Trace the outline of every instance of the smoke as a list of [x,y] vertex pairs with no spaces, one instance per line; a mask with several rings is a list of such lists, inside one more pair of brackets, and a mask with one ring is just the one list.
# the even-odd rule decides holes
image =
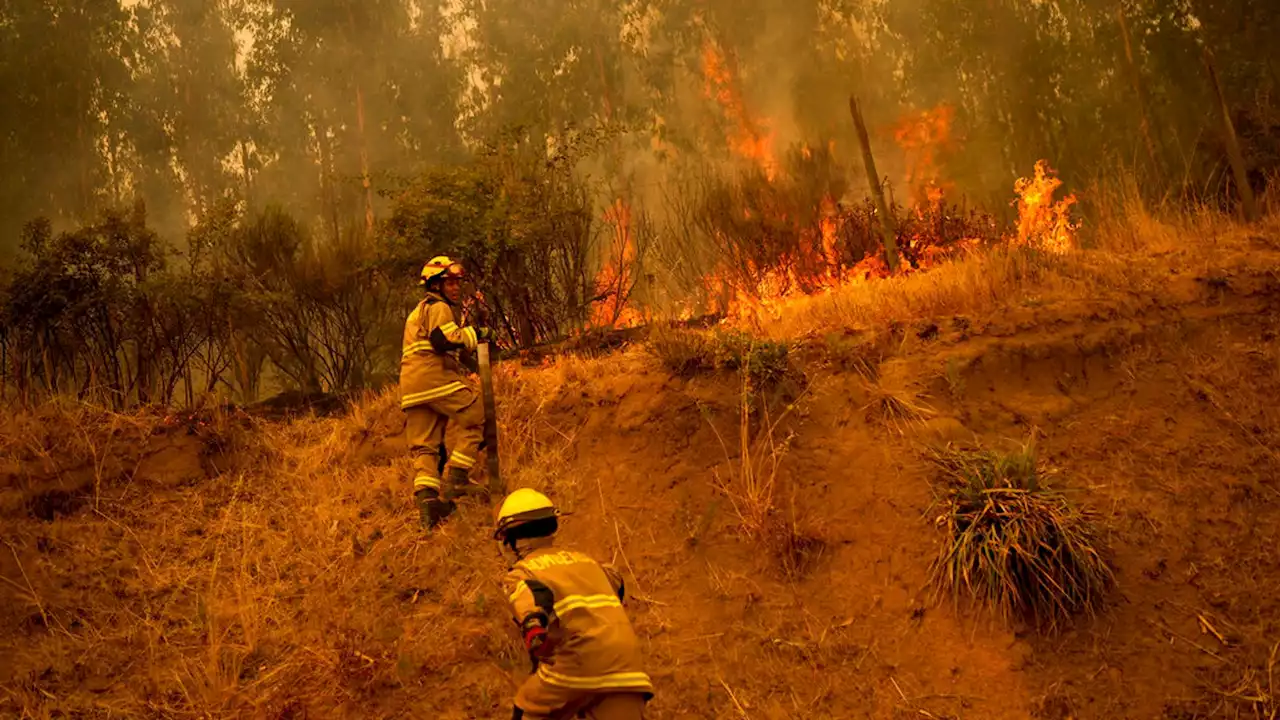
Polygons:
[[[905,187],[909,166],[891,131],[905,115],[951,104],[955,150],[942,167],[958,194],[995,207],[1010,197],[1014,179],[1047,157],[1070,183],[1088,179],[1098,159],[1152,154],[1164,173],[1203,182],[1199,167],[1216,167],[1200,139],[1213,134],[1196,47],[1212,44],[1241,107],[1263,118],[1271,109],[1275,45],[1264,40],[1277,21],[1256,3],[1225,2],[1192,21],[1184,8],[1163,12],[1137,3],[1128,18],[1138,79],[1160,132],[1153,154],[1141,146],[1138,109],[1113,9],[1086,0],[992,1],[978,9],[966,0],[585,0],[568,4],[557,0],[119,0],[59,10],[50,2],[5,3],[0,10],[0,81],[16,100],[0,111],[0,186],[8,199],[0,215],[0,250],[15,245],[21,224],[42,213],[65,225],[92,219],[95,209],[138,192],[168,236],[180,235],[190,222],[229,195],[258,206],[277,201],[324,228],[364,215],[366,199],[360,181],[366,157],[378,192],[426,167],[463,161],[477,144],[516,124],[535,135],[558,136],[566,126],[625,125],[629,135],[583,166],[592,178],[627,179],[637,197],[661,211],[661,197],[690,166],[732,173],[742,167],[744,138],[760,146],[743,122],[757,130],[779,163],[796,145],[834,142],[837,158],[861,181],[861,161],[848,112],[848,95],[857,93],[870,127],[878,167],[896,191]],[[706,93],[703,54],[709,45],[724,55],[742,110],[739,118]]]

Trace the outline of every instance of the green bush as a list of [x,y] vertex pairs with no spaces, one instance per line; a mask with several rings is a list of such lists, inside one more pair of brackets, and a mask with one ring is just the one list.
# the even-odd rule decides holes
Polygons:
[[220,390],[244,401],[255,401],[268,363],[282,389],[340,392],[373,386],[398,371],[399,345],[411,284],[394,275],[385,246],[357,231],[323,243],[313,240],[307,228],[281,209],[270,207],[247,215],[230,204],[212,209],[190,233],[184,251],[157,235],[148,225],[145,207],[139,204],[129,210],[109,209],[94,223],[55,235],[48,220],[28,224],[19,261],[0,286],[0,386],[20,398],[63,393],[117,408],[149,404],[193,404],[200,395]]
[[759,388],[772,387],[786,377],[790,369],[789,358],[789,347],[785,342],[759,339],[743,331],[730,330],[716,332],[712,337],[712,347],[714,351],[716,367],[747,372],[754,386]]

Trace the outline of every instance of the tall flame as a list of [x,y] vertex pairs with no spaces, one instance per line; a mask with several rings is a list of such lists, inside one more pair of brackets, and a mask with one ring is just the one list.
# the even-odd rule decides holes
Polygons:
[[1019,216],[1016,244],[1034,247],[1057,253],[1067,252],[1075,246],[1075,234],[1081,224],[1077,221],[1073,222],[1070,216],[1070,207],[1078,201],[1073,193],[1058,201],[1054,202],[1054,194],[1063,183],[1044,159],[1036,162],[1033,179],[1019,178],[1013,187],[1018,196],[1015,201]]
[[643,321],[642,315],[629,300],[629,294],[636,281],[636,249],[633,231],[631,206],[620,197],[604,212],[604,220],[610,227],[611,241],[609,258],[595,279],[598,298],[592,305],[590,323],[594,327],[622,328],[637,325]]
[[939,161],[954,148],[951,131],[954,109],[951,105],[943,104],[933,109],[907,115],[900,119],[893,129],[895,141],[904,152],[907,164],[906,181],[911,193],[912,203],[918,207],[927,206],[931,207],[939,204],[951,185],[942,179]]
[[746,261],[746,272],[734,275],[724,272],[712,273],[704,278],[704,287],[712,299],[711,311],[723,316],[722,322],[732,325],[762,325],[780,319],[785,309],[813,295],[828,293],[842,286],[888,276],[888,269],[880,255],[873,255],[852,264],[845,263],[839,250],[840,234],[848,217],[842,215],[834,199],[828,195],[822,199],[814,226],[801,228],[797,255],[783,254],[774,268],[761,270],[751,260]]
[[774,150],[774,132],[765,122],[753,119],[746,109],[738,79],[733,71],[730,61],[717,45],[709,39],[704,44],[702,56],[702,68],[704,79],[704,96],[717,102],[732,126],[727,140],[730,147],[737,155],[756,162],[771,182],[776,175],[778,166]]

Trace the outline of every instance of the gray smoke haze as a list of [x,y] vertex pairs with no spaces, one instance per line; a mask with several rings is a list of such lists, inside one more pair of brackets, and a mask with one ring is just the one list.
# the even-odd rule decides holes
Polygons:
[[[0,249],[13,250],[24,222],[43,214],[63,228],[90,219],[101,207],[143,197],[159,230],[176,238],[220,201],[279,202],[323,230],[362,218],[367,198],[360,179],[367,172],[376,193],[427,167],[463,161],[476,144],[518,124],[534,137],[565,139],[564,128],[625,127],[627,133],[582,165],[593,176],[617,181],[629,173],[643,203],[657,207],[675,166],[698,161],[734,167],[725,139],[734,122],[704,91],[702,57],[710,41],[731,58],[747,117],[772,127],[776,157],[796,143],[834,140],[841,163],[861,172],[846,100],[858,92],[873,130],[880,169],[898,189],[906,171],[902,155],[885,131],[908,112],[952,104],[957,151],[944,169],[957,192],[994,207],[1008,201],[1014,179],[1045,157],[1076,188],[1122,163],[1147,164],[1150,176],[1201,190],[1220,180],[1219,153],[1198,47],[1213,48],[1246,143],[1260,163],[1275,157],[1275,108],[1280,28],[1275,5],[1257,0],[1223,0],[1194,17],[1181,3],[1133,1],[1123,4],[1135,61],[1129,65],[1115,4],[1091,0],[997,0],[978,4],[967,0],[797,0],[574,0],[129,0],[71,5],[51,0],[8,0],[0,5],[0,84],[6,96],[0,124]],[[1144,114],[1156,131],[1149,144],[1139,131]],[[386,200],[374,197],[376,213],[386,212]]]

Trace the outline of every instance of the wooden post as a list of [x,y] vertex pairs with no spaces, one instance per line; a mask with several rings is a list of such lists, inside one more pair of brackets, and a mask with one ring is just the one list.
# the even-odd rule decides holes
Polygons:
[[1241,200],[1244,217],[1248,223],[1258,220],[1258,211],[1253,191],[1249,182],[1243,157],[1230,115],[1230,111],[1218,77],[1211,52],[1208,47],[1203,46],[1203,55],[1212,87],[1217,99],[1223,125],[1224,138],[1237,187]]
[[857,131],[870,190],[878,212],[883,243],[887,265],[891,273],[896,273],[898,268],[898,253],[896,245],[896,232],[884,195],[875,164],[866,127],[856,96],[851,94],[849,102],[850,111]]
[[487,488],[491,495],[505,495],[505,486],[500,473],[498,434],[496,422],[496,406],[491,369],[490,346],[487,341],[477,344],[477,354],[478,366],[481,382],[483,408],[485,416],[483,430],[488,475]]

